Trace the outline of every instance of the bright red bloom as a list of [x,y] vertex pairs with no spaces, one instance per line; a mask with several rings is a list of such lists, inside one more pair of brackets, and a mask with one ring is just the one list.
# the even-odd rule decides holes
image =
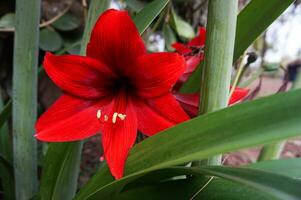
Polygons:
[[[192,117],[197,116],[199,108],[199,93],[191,94],[181,94],[177,92],[183,84],[183,83],[187,81],[190,76],[195,70],[199,64],[204,58],[204,54],[203,52],[205,44],[206,36],[206,29],[200,26],[198,35],[186,44],[179,43],[175,43],[172,45],[180,55],[181,54],[185,56],[185,58],[187,67],[185,71],[177,83],[174,88],[174,94],[176,98],[180,103],[184,110]],[[235,88],[229,102],[229,106],[241,100],[249,93],[249,89]]]
[[[200,97],[199,93],[189,94],[180,94],[179,93],[175,94],[175,96],[178,101],[186,112],[192,117],[194,117],[198,115],[199,107],[199,101],[200,103],[199,97]],[[245,89],[236,87],[230,99],[229,104],[230,105],[234,104],[238,102],[244,98],[249,92],[249,89]]]
[[122,177],[127,156],[136,139],[137,129],[149,136],[184,121],[189,118],[171,93],[171,89],[185,69],[186,65],[183,57],[176,53],[159,53],[147,54],[144,44],[136,28],[126,11],[108,10],[98,20],[92,33],[87,49],[87,56],[66,55],[58,56],[47,53],[44,62],[45,69],[50,78],[63,90],[64,94],[56,101],[52,107],[41,116],[36,124],[37,138],[44,141],[55,142],[63,142],[81,140],[101,132],[104,155],[113,176],[117,179]]
[[180,78],[176,87],[180,87],[189,77],[194,71],[198,65],[203,59],[204,58],[203,49],[205,44],[206,36],[206,29],[202,27],[200,27],[198,36],[197,36],[190,41],[186,44],[183,44],[178,42],[173,44],[172,47],[179,53],[185,56],[187,67],[183,74]]

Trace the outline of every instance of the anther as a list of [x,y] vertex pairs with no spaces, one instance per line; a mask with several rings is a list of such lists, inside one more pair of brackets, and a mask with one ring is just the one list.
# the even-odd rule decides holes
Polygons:
[[124,120],[126,116],[125,114],[118,114],[118,117],[122,120]]
[[104,121],[108,121],[108,116],[106,115],[104,115]]
[[116,123],[116,121],[118,114],[117,112],[114,112],[112,119],[112,123]]
[[100,119],[101,117],[101,110],[98,110],[97,113],[97,119]]

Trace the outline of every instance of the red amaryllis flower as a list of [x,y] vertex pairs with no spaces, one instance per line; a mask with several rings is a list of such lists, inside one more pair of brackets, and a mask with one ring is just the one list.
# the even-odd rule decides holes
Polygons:
[[135,26],[126,11],[108,10],[98,20],[94,28],[87,49],[87,57],[72,55],[57,56],[47,53],[44,62],[45,69],[50,78],[62,89],[64,93],[49,110],[40,117],[36,124],[37,138],[44,141],[55,142],[63,142],[81,140],[101,132],[104,155],[113,176],[117,179],[122,178],[126,158],[135,141],[138,128],[145,135],[149,136],[190,118],[186,114],[170,92],[172,87],[185,69],[185,59],[177,53],[159,53],[147,54],[144,44]]
[[206,32],[205,28],[201,27],[200,26],[198,36],[197,36],[190,41],[186,44],[179,43],[179,42],[173,44],[172,47],[180,54],[184,56],[186,61],[187,67],[183,74],[180,78],[175,88],[179,88],[189,77],[194,71],[198,65],[203,59],[204,58],[203,49],[205,44],[206,36]]
[[[199,107],[200,97],[199,93],[189,94],[180,94],[178,93],[174,95],[178,101],[186,112],[192,117],[194,117],[198,115]],[[229,105],[235,104],[236,103],[243,99],[245,97],[246,97],[249,92],[249,89],[240,88],[236,87],[229,101]]]

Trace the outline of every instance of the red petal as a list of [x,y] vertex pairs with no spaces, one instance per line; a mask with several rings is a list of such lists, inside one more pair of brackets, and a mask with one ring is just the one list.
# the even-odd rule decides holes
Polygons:
[[[197,93],[193,93],[195,94],[176,94],[174,95],[179,103],[180,103],[183,109],[191,116],[197,116],[198,112],[199,102],[199,96],[201,96]],[[249,93],[249,89],[238,88],[238,86],[234,91],[229,102],[229,105],[231,105],[241,100]]]
[[186,65],[185,61],[183,57],[176,53],[154,53],[152,54],[146,54],[139,57],[136,64],[137,68],[136,72],[131,76],[137,87],[137,91],[138,95],[148,98],[149,97],[156,97],[161,96],[167,94],[175,83],[185,70]]
[[206,35],[206,29],[202,27],[200,27],[199,30],[199,35],[193,39],[188,43],[188,45],[193,46],[203,46],[205,45]]
[[184,110],[192,117],[197,116],[198,112],[199,102],[199,94],[197,93],[193,94],[176,94],[175,96],[178,101]]
[[142,100],[138,101],[137,99],[135,102],[135,108],[137,116],[138,122],[138,129],[144,134],[148,136],[151,136],[157,133],[175,125],[174,123],[168,120],[162,116],[156,111],[146,102]]
[[84,139],[93,135],[100,130],[100,122],[97,118],[96,114],[98,109],[101,109],[103,105],[108,103],[109,100],[96,101],[92,101],[82,100],[68,95],[64,95],[58,99],[38,120],[36,124],[36,130],[37,132],[36,137],[40,140],[52,142],[63,142],[80,140]]
[[[137,29],[126,11],[119,11],[111,9],[105,12],[99,18],[94,27],[91,37],[90,41],[87,48],[87,55],[90,57],[96,58],[100,60],[113,69],[117,72],[126,73],[126,74],[130,73],[133,69],[133,63],[137,56],[144,54],[146,52],[144,44],[141,38]],[[123,71],[127,69],[127,72]]]
[[241,100],[246,96],[247,96],[250,90],[248,89],[240,88],[236,87],[230,99],[229,104],[230,105],[231,105]]
[[81,56],[71,55],[56,56],[50,53],[47,53],[44,60],[44,66],[47,73],[54,82],[62,89],[68,93],[77,96],[87,98],[97,98],[108,95],[110,91],[106,91],[104,85],[109,84],[111,79],[115,76],[110,69],[109,69],[97,60],[90,58]]
[[[111,109],[109,116],[109,120],[104,124],[102,140],[103,144],[104,154],[111,172],[113,176],[117,179],[121,178],[123,175],[125,162],[130,149],[134,144],[136,139],[137,131],[137,119],[134,107],[128,98],[122,93],[107,107]],[[112,123],[113,117],[115,112],[127,115],[124,120],[117,118],[116,123]]]
[[189,117],[181,107],[179,103],[178,103],[173,95],[169,93],[169,94],[166,95],[158,98],[155,98],[151,99],[148,101],[150,106],[159,113],[160,113],[160,115],[172,122],[178,124],[176,123],[180,123],[189,119]]
[[188,47],[185,45],[181,43],[175,42],[177,43],[172,44],[172,46],[175,50],[181,54],[187,54],[191,52],[192,50]]

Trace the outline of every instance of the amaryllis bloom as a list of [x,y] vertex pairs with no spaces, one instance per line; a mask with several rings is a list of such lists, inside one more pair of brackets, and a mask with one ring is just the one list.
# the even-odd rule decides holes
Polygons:
[[125,162],[130,149],[136,141],[137,130],[148,136],[155,134],[178,123],[190,119],[170,92],[172,87],[183,72],[186,66],[184,58],[176,53],[156,53],[148,54],[144,44],[134,24],[126,11],[109,10],[100,16],[94,28],[87,49],[87,56],[66,55],[58,56],[47,53],[44,62],[45,70],[54,83],[63,90],[63,95],[39,119],[36,124],[36,137],[40,140],[51,142],[62,142],[82,140],[96,134],[101,133],[105,158],[113,176],[117,179],[123,176]]
[[[192,117],[198,116],[200,98],[200,94],[199,93],[189,94],[180,94],[178,93],[174,95],[178,101],[186,112]],[[230,105],[234,104],[240,101],[249,94],[249,89],[247,89],[236,87],[229,101],[229,105]]]
[[186,61],[187,67],[183,74],[180,78],[176,87],[180,87],[189,77],[194,71],[200,62],[203,60],[204,56],[203,50],[204,48],[206,37],[206,32],[205,28],[201,27],[200,26],[198,36],[197,36],[190,41],[186,44],[181,43],[177,42],[173,44],[172,45],[173,48],[180,54],[184,56]]

